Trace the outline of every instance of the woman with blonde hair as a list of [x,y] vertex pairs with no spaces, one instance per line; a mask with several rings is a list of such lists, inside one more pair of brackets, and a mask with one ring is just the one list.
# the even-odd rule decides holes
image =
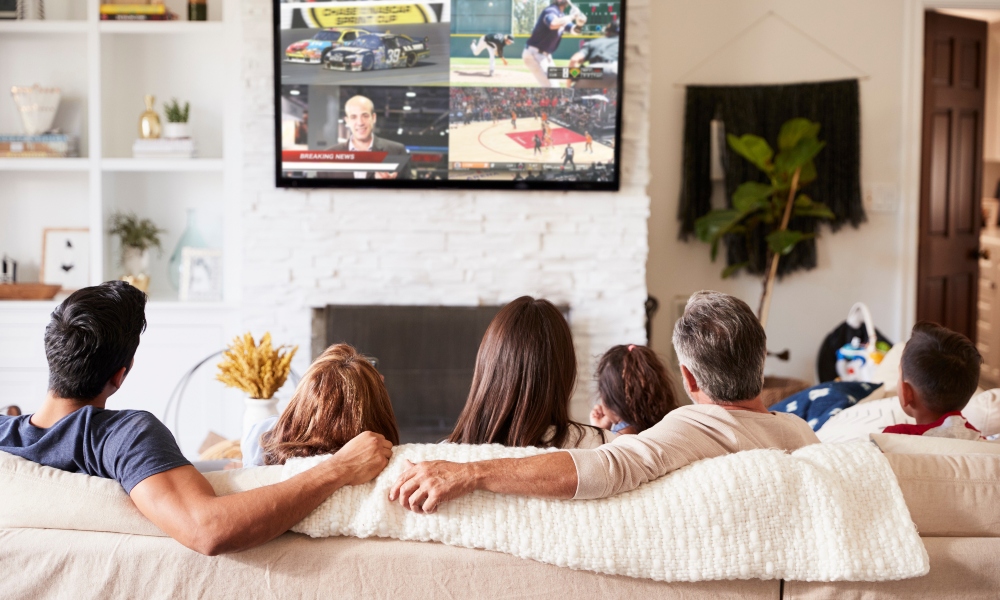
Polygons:
[[390,399],[381,376],[369,360],[348,344],[332,345],[314,361],[299,383],[289,404],[280,417],[257,424],[244,441],[244,466],[284,464],[287,459],[334,453],[354,437],[367,430],[381,434],[394,445],[399,444],[399,435]]

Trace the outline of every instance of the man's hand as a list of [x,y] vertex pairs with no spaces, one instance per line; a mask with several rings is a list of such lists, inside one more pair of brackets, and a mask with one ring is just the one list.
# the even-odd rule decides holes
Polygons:
[[476,490],[476,480],[473,466],[469,463],[454,463],[446,461],[428,461],[414,465],[407,460],[408,468],[399,477],[391,489],[389,495],[390,502],[398,499],[402,507],[417,513],[434,513],[442,503],[459,498]]
[[394,171],[392,172],[379,171],[375,173],[375,179],[395,179],[398,177],[398,173]]
[[385,468],[392,455],[392,443],[380,434],[366,431],[347,442],[343,447],[334,454],[330,460],[345,470],[345,485],[359,485],[371,481]]
[[509,64],[506,58],[502,57],[501,57],[504,67],[509,66]]

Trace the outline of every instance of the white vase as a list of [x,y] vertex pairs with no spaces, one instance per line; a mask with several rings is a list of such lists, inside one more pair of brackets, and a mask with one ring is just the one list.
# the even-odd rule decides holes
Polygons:
[[148,249],[142,249],[130,246],[124,246],[122,250],[123,254],[122,259],[122,264],[125,271],[125,275],[137,276],[143,274],[148,274],[149,266],[149,254]]
[[278,399],[263,399],[244,398],[245,410],[242,429],[244,438],[252,427],[259,422],[268,418],[278,415],[277,405]]
[[169,122],[163,125],[162,133],[164,138],[169,139],[177,139],[190,138],[190,128],[189,123],[179,123]]

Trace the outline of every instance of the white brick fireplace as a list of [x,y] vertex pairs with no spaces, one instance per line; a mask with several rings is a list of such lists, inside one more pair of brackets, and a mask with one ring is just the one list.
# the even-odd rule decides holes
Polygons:
[[308,364],[311,308],[331,304],[476,305],[503,303],[526,293],[571,306],[571,323],[580,365],[580,378],[574,402],[574,418],[585,419],[593,389],[592,374],[596,358],[613,343],[643,342],[647,252],[649,87],[648,38],[649,0],[629,0],[622,161],[623,185],[620,193],[533,193],[433,191],[293,191],[274,188],[273,100],[271,46],[271,0],[243,0],[243,128],[244,162],[242,228],[242,305],[244,326],[258,335],[269,329],[277,342],[300,345],[295,367],[301,373]]

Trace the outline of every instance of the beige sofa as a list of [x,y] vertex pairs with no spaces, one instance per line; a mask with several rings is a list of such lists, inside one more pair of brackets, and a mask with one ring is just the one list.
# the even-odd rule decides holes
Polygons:
[[[15,598],[286,598],[297,597],[380,598],[739,598],[997,598],[1000,586],[1000,455],[960,454],[887,454],[929,554],[931,569],[927,576],[900,582],[870,583],[830,583],[748,580],[693,583],[665,583],[575,571],[492,552],[449,547],[442,544],[345,538],[312,539],[290,532],[265,545],[243,553],[216,557],[202,557],[166,537],[139,514],[125,494],[110,481],[56,471],[0,453],[0,596]],[[275,467],[208,475],[220,494],[275,480]]]

